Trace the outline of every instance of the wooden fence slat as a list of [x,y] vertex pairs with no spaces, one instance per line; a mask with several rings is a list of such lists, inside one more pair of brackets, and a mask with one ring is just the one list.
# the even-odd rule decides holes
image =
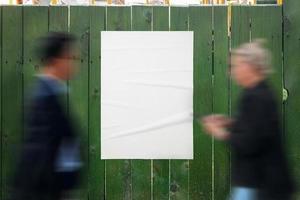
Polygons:
[[237,47],[243,43],[251,41],[250,40],[250,7],[248,6],[234,6],[232,7],[231,26],[231,48],[233,49]]
[[[29,7],[23,7],[23,65],[23,79],[24,101],[24,106],[28,102],[26,102],[29,97],[31,88],[32,88],[32,83],[34,79],[34,75],[40,70],[39,66],[42,60],[37,60],[36,50],[37,42],[40,37],[45,35],[48,31],[48,7],[41,6],[37,7],[27,6]],[[24,120],[26,120],[26,113],[24,113]]]
[[[194,113],[198,115],[204,115],[211,114],[212,110],[212,36],[212,7],[210,6],[201,7],[197,6],[191,6],[189,9],[189,29],[194,32]],[[199,199],[207,200],[212,199],[212,139],[204,133],[198,122],[195,119],[194,126],[194,160],[190,161],[189,195],[189,199],[194,200]]]
[[266,47],[271,51],[273,72],[270,78],[273,87],[275,92],[278,99],[278,109],[281,115],[282,111],[282,97],[283,79],[282,56],[282,6],[256,6],[251,8],[251,40],[255,42],[255,39],[266,39]]
[[[132,198],[131,189],[131,160],[107,160],[106,163],[106,199],[113,200],[119,200],[121,199],[128,200]],[[107,7],[107,31],[131,31],[131,7],[124,6],[120,7],[111,7]]]
[[[248,6],[233,6],[232,8],[231,25],[231,49],[237,48],[237,47],[243,43],[251,41],[250,40],[250,7]],[[241,89],[233,80],[231,80],[230,84],[230,111],[232,116],[236,115],[237,105],[237,103]]]
[[[170,163],[170,199],[174,200],[183,199],[188,199],[188,188],[189,166],[189,161],[187,160],[171,160]],[[173,31],[188,31],[188,11],[189,11],[188,7],[171,7],[170,16],[171,14],[170,23],[170,30]]]
[[300,5],[300,1],[285,1],[284,8],[284,80],[285,86],[289,93],[289,97],[285,103],[285,111],[284,115],[285,129],[285,134],[287,143],[289,160],[292,165],[293,178],[298,184],[296,200],[300,198],[300,187],[299,189],[300,181],[300,147],[299,142],[300,138],[299,134],[300,126],[299,120],[300,118],[300,114],[299,110],[300,106],[300,94],[299,90],[300,82],[299,76],[300,72],[300,59],[299,55],[300,49],[300,11],[299,13]]
[[29,6],[27,7],[23,7],[23,49],[24,63],[23,67],[24,83],[24,93],[26,97],[26,91],[33,79],[33,75],[38,71],[38,65],[41,63],[36,59],[35,50],[37,43],[37,41],[40,37],[45,35],[48,31],[48,7],[41,6],[35,7]]
[[[168,200],[169,198],[169,161],[167,160],[153,160],[153,167],[152,171],[153,175],[153,200]],[[154,6],[153,9],[153,31],[168,31],[169,29],[169,8],[164,6]]]
[[152,18],[153,8],[148,6],[132,6],[132,31],[150,31],[152,28]]
[[66,6],[50,6],[49,9],[49,31],[60,32],[68,32],[68,7]]
[[189,14],[189,10],[188,7],[171,7],[170,15],[170,31],[188,31],[189,20],[188,18]]
[[89,76],[89,176],[89,199],[94,200],[101,199],[105,199],[105,161],[101,160],[100,152],[101,146],[100,136],[101,132],[100,125],[100,92],[101,54],[101,36],[100,32],[105,30],[105,19],[106,11],[105,7],[100,7],[90,7],[90,56],[89,63],[90,61]]
[[[132,199],[137,200],[142,199],[146,200],[150,200],[151,198],[151,161],[141,160],[135,160],[131,162],[132,180]],[[153,11],[152,7],[138,6],[133,6],[132,9],[132,31],[151,31],[152,27],[152,11]]]
[[2,143],[2,195],[1,199],[7,199],[11,194],[9,182],[12,177],[15,165],[16,157],[19,151],[20,143],[22,139],[23,127],[22,119],[23,111],[23,100],[22,61],[22,7],[14,7],[4,6],[2,9],[2,25],[3,29],[2,38],[2,89]]
[[[2,196],[2,64],[3,66],[2,59],[2,26],[0,26],[0,199]],[[2,7],[0,7],[0,24],[2,24]]]
[[79,196],[80,194],[81,199],[88,199],[87,185],[88,153],[88,112],[89,106],[88,104],[89,100],[88,95],[89,97],[88,77],[89,79],[89,47],[90,15],[90,11],[89,7],[79,6],[70,6],[70,32],[76,36],[79,41],[80,51],[80,61],[78,61],[78,73],[75,78],[69,81],[70,92],[69,97],[69,103],[70,111],[74,112],[79,121],[80,127],[78,127],[81,138],[81,143],[84,149],[83,155],[85,161],[84,170],[82,176],[82,186]]
[[154,6],[153,9],[153,30],[156,31],[169,31],[169,8],[165,6]]
[[[213,113],[220,113],[225,115],[229,115],[229,89],[228,66],[229,44],[228,30],[227,15],[227,7],[223,6],[215,6],[214,9],[214,68],[213,93]],[[220,142],[216,140],[214,142],[214,195],[214,199],[227,199],[230,189],[230,153],[229,149],[224,142]]]

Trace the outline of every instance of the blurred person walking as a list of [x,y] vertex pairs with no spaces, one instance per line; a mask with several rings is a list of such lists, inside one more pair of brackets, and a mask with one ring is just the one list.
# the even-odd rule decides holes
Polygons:
[[74,46],[76,39],[72,35],[65,33],[58,33],[53,32],[41,38],[37,52],[42,62],[41,72],[38,74],[35,86],[28,103],[27,112],[25,116],[25,140],[22,148],[21,157],[15,173],[14,184],[15,194],[13,199],[20,200],[58,200],[62,198],[63,192],[75,188],[82,163],[80,158],[79,141],[75,131],[74,123],[71,119],[71,111],[67,111],[64,105],[68,90],[64,81],[68,80],[75,74],[75,67],[73,59],[76,55]]
[[222,115],[212,115],[204,117],[202,120],[203,125],[207,132],[217,139],[226,141],[231,146],[232,154],[232,178],[233,188],[230,200],[292,200],[293,184],[288,168],[287,161],[283,145],[279,117],[275,98],[266,80],[269,73],[272,71],[269,63],[271,55],[262,45],[260,41],[255,42],[244,44],[232,52],[231,63],[231,73],[232,77],[244,90],[241,96],[238,108],[238,113],[234,120]]

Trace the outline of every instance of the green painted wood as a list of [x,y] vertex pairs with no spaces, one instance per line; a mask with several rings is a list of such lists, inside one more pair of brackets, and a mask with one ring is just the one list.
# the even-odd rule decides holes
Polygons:
[[[169,198],[169,161],[167,160],[153,160],[153,166],[152,170],[153,176],[153,187],[152,185],[153,200],[168,200]],[[168,31],[169,29],[169,8],[164,6],[154,6],[153,9],[153,31]]]
[[[36,49],[38,43],[38,39],[43,36],[48,32],[48,7],[40,6],[36,7],[30,6],[26,7],[23,7],[23,57],[24,61],[23,68],[23,79],[24,101],[24,105],[26,106],[28,97],[30,94],[33,82],[35,81],[34,75],[39,72],[41,60],[37,60]],[[26,120],[26,113],[24,113],[24,120]]]
[[110,31],[130,31],[131,29],[131,7],[127,6],[116,7],[112,6],[111,7],[107,7],[107,30]]
[[38,72],[40,61],[36,59],[35,49],[37,45],[38,39],[43,36],[48,32],[48,7],[40,6],[27,6],[23,8],[23,47],[24,63],[23,67],[24,83],[24,90],[26,96],[26,91],[33,79],[33,76]]
[[79,127],[77,129],[81,137],[81,142],[83,149],[83,155],[85,163],[82,175],[82,184],[80,192],[80,199],[88,199],[87,177],[88,167],[88,127],[89,95],[89,49],[90,19],[89,14],[90,12],[89,7],[77,6],[71,6],[69,11],[70,13],[70,33],[74,34],[77,38],[79,43],[80,53],[80,58],[77,62],[78,72],[75,78],[69,81],[70,92],[69,97],[69,102],[70,112],[74,112],[76,118],[77,116]]
[[282,50],[283,46],[282,45],[282,7],[277,5],[273,6],[255,6],[251,8],[251,40],[254,41],[261,38],[266,41],[266,46],[270,51],[272,55],[272,62],[273,72],[270,77],[270,81],[276,94],[278,102],[278,108],[281,114],[282,112],[282,95],[283,81]]
[[[231,49],[237,48],[240,45],[246,42],[250,42],[250,7],[248,6],[234,6],[232,7],[231,28]],[[237,101],[238,101],[241,90],[241,88],[236,84],[234,80],[231,80],[230,91],[230,105],[231,109],[230,110],[232,116],[236,115],[237,105]]]
[[156,6],[154,7],[153,8],[153,30],[156,31],[169,31],[169,8],[165,6]]
[[234,6],[232,7],[231,16],[231,48],[233,49],[246,42],[249,42],[250,40],[250,8],[252,7],[246,6]]
[[48,22],[49,27],[49,31],[58,32],[68,32],[68,7],[66,6],[50,6],[49,9],[49,24]]
[[[184,199],[188,199],[188,189],[189,167],[189,161],[187,160],[171,160],[170,163],[170,199],[175,200]],[[188,31],[188,7],[171,7],[171,11],[170,26],[170,30],[173,31]]]
[[[2,195],[2,64],[3,66],[2,59],[2,26],[0,26],[0,198]],[[0,7],[0,24],[2,24],[2,7]]]
[[[212,112],[212,39],[212,7],[210,6],[201,7],[197,6],[191,6],[189,9],[189,29],[194,32],[194,113],[201,116],[213,113]],[[190,161],[189,191],[189,199],[193,200],[200,199],[207,200],[212,199],[212,138],[206,135],[196,120],[195,119],[194,128],[194,160]]]
[[[107,160],[106,163],[106,199],[113,200],[118,200],[122,199],[127,200],[132,199],[132,195],[131,190],[132,190],[131,175],[131,160]],[[124,6],[118,7],[113,6],[111,7],[107,7],[107,27],[106,27],[108,31],[131,31],[131,7]]]
[[100,32],[105,30],[105,19],[106,12],[105,7],[96,7],[90,7],[90,53],[89,84],[89,176],[89,199],[96,200],[105,199],[105,161],[101,159],[100,152],[101,148],[100,133],[101,132],[100,125],[100,87],[101,55],[101,36]]
[[188,17],[189,15],[189,11],[188,7],[171,7],[170,16],[171,14],[170,23],[170,30],[173,31],[188,31],[188,27],[189,21]]
[[152,16],[153,8],[149,6],[132,6],[132,30],[135,31],[150,31],[152,28]]
[[23,88],[22,65],[23,61],[22,54],[22,7],[14,7],[4,6],[2,9],[2,26],[3,30],[2,37],[2,89],[1,87],[2,95],[2,168],[2,192],[1,199],[5,200],[10,197],[11,193],[9,182],[13,174],[16,158],[18,154],[23,131],[22,115],[23,111]]
[[[229,48],[228,25],[227,21],[228,11],[227,7],[223,6],[215,6],[214,9],[214,58],[213,56],[214,61],[213,98],[213,113],[220,113],[225,115],[229,115],[229,79],[228,72],[229,68],[228,64]],[[229,194],[230,188],[230,151],[228,147],[222,142],[215,140],[214,143],[214,152],[213,156],[214,160],[214,199],[227,199]]]
[[[147,160],[134,160],[131,165],[132,179],[132,199],[137,200],[142,199],[146,200],[150,200],[151,198],[151,161]],[[146,6],[133,6],[132,9],[132,31],[151,31],[152,27],[152,11],[153,11],[152,7]]]
[[[26,121],[28,116],[26,112],[26,107],[28,104],[28,98],[30,98],[30,94],[33,84],[35,80],[34,76],[39,73],[41,60],[38,60],[36,53],[36,48],[38,44],[38,39],[43,36],[48,32],[48,7],[41,6],[37,7],[33,7],[23,7],[23,90],[24,96],[23,100],[24,110],[24,116],[23,121]],[[26,136],[26,132],[23,134]]]
[[289,93],[289,97],[285,103],[284,122],[285,134],[287,143],[288,151],[288,155],[293,173],[294,180],[298,183],[296,200],[300,198],[300,167],[299,169],[300,161],[300,151],[299,138],[300,122],[299,124],[300,114],[299,110],[300,106],[300,95],[299,91],[300,81],[299,77],[300,71],[300,59],[299,55],[300,49],[300,11],[299,13],[300,5],[300,1],[285,1],[284,8],[284,75],[284,81],[285,87]]

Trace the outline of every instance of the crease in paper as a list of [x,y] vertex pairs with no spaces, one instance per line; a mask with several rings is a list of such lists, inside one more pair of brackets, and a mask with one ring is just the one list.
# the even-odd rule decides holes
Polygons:
[[153,123],[147,124],[141,127],[137,127],[136,129],[127,130],[110,136],[107,138],[102,138],[105,140],[114,139],[118,139],[122,137],[126,137],[131,136],[137,134],[147,134],[147,132],[154,130],[158,130],[162,128],[170,126],[188,122],[192,122],[193,118],[192,112],[187,112],[189,113],[182,113],[172,116],[168,118],[159,120],[159,121]]

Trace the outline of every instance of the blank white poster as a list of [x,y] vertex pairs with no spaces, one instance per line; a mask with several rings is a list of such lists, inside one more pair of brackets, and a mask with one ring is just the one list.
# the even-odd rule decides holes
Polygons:
[[193,32],[111,32],[101,32],[101,159],[193,159]]

